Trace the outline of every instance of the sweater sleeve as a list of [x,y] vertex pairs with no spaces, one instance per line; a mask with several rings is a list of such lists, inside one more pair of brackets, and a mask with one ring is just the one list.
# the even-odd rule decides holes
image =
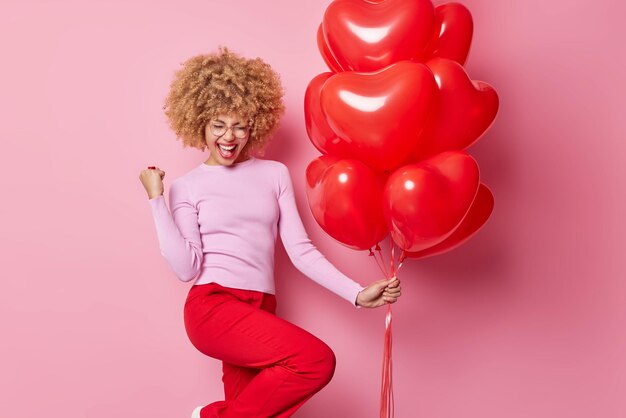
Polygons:
[[155,197],[149,200],[159,243],[160,251],[177,277],[182,281],[187,282],[192,280],[200,273],[203,257],[201,235],[199,230],[197,209],[188,192],[188,188],[184,182],[177,179],[171,185],[169,191],[169,199],[171,214],[167,207],[163,195]]
[[341,272],[330,263],[312,243],[307,234],[297,208],[293,186],[287,166],[281,163],[280,167],[279,188],[279,195],[278,199],[280,214],[278,225],[281,239],[287,253],[295,267],[305,275],[327,289],[348,301],[357,308],[361,308],[356,302],[357,294],[365,288]]

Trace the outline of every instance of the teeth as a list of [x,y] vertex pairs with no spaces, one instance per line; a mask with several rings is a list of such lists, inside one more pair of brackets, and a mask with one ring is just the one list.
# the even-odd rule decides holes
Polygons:
[[236,145],[233,145],[229,147],[227,146],[221,145],[223,144],[218,144],[222,149],[230,151],[234,149]]

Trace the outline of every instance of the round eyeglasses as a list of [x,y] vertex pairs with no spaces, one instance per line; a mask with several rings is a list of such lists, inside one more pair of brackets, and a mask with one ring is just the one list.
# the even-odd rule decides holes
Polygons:
[[243,139],[248,135],[249,131],[249,126],[242,126],[238,125],[232,126],[228,126],[225,124],[218,122],[211,122],[210,125],[210,130],[213,135],[220,137],[226,134],[227,130],[231,130],[234,136],[239,139]]

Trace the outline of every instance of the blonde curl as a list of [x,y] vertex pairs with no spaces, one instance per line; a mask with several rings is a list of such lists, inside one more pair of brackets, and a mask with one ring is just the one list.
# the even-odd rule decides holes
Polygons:
[[263,154],[265,147],[278,126],[279,121],[285,110],[283,101],[284,91],[280,81],[280,77],[269,65],[259,58],[247,59],[232,52],[226,47],[220,46],[218,53],[196,55],[181,63],[182,67],[176,73],[163,107],[171,128],[182,141],[184,147],[193,147],[201,150],[205,150],[205,126],[212,119],[221,114],[236,114],[248,121],[250,128],[250,137],[242,152],[246,156],[253,154]]

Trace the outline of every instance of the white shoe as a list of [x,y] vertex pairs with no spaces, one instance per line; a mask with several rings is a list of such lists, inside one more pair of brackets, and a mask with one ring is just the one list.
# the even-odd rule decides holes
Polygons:
[[200,418],[200,410],[204,407],[202,406],[198,406],[197,409],[196,407],[192,413],[192,414],[191,418]]

